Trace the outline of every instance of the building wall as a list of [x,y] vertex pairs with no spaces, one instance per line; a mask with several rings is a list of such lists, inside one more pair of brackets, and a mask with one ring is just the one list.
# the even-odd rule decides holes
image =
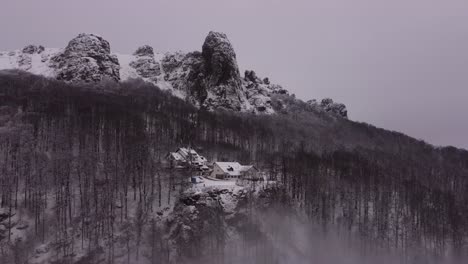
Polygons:
[[224,171],[215,163],[213,167],[213,171],[211,177],[213,178],[220,179],[224,179]]
[[230,175],[226,173],[215,163],[213,167],[213,171],[211,175],[212,178],[227,180],[235,180],[239,178],[239,176],[235,177],[230,177]]

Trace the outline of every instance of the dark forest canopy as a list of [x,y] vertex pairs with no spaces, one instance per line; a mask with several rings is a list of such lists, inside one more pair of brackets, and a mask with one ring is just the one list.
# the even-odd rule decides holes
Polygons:
[[[393,132],[319,112],[292,96],[276,95],[271,104],[283,106],[277,115],[260,115],[223,111],[209,112],[198,109],[171,94],[141,80],[132,80],[120,83],[108,82],[97,84],[71,85],[17,71],[0,72],[0,163],[2,196],[1,207],[17,208],[18,186],[24,185],[24,202],[30,206],[46,193],[66,193],[69,185],[75,185],[91,194],[102,188],[109,188],[99,194],[110,193],[126,198],[131,188],[134,196],[146,202],[146,188],[160,170],[158,166],[166,153],[180,146],[190,145],[201,149],[208,158],[233,159],[254,163],[284,184],[289,195],[315,223],[320,223],[326,231],[329,226],[338,226],[350,233],[358,233],[368,247],[384,247],[408,250],[418,248],[429,250],[435,255],[444,255],[448,248],[460,255],[467,255],[468,242],[468,151],[451,147],[437,148],[397,132]],[[65,203],[60,224],[65,230],[73,217],[65,212],[75,203]],[[79,213],[90,217],[99,204],[88,203]],[[41,182],[31,175],[49,175]],[[36,210],[39,224],[42,213]],[[102,187],[100,181],[113,183]],[[105,213],[114,214],[113,209]]]
[[4,110],[9,106],[14,107],[21,106],[24,111],[29,113],[42,112],[58,115],[67,115],[65,108],[71,105],[80,109],[89,109],[97,107],[118,118],[120,114],[140,116],[144,113],[151,115],[163,114],[183,119],[190,115],[191,121],[187,120],[193,131],[186,131],[187,135],[179,135],[184,143],[195,143],[199,141],[210,140],[196,131],[199,122],[208,122],[212,125],[217,125],[232,131],[238,148],[245,146],[241,144],[249,143],[249,137],[259,136],[274,139],[274,145],[263,146],[278,151],[281,145],[288,145],[291,151],[300,148],[320,155],[338,150],[355,151],[364,153],[379,152],[410,162],[419,162],[445,164],[452,164],[463,169],[468,169],[468,151],[451,147],[436,147],[400,133],[377,128],[369,124],[352,121],[317,111],[304,102],[288,95],[276,95],[272,103],[276,105],[280,102],[285,107],[274,115],[258,115],[228,111],[207,112],[197,109],[188,103],[153,85],[139,80],[132,80],[120,83],[106,82],[97,85],[93,84],[71,85],[18,71],[1,71],[0,76],[0,103]]

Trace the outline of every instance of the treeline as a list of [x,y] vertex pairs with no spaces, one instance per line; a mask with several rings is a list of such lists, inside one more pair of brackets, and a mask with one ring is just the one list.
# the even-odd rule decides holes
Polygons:
[[[57,252],[65,259],[75,257],[78,236],[82,250],[104,248],[110,262],[114,257],[115,244],[135,253],[131,258],[145,257],[156,260],[155,252],[168,257],[170,251],[157,224],[156,207],[161,206],[161,193],[170,192],[171,187],[161,187],[165,155],[179,146],[190,145],[198,148],[210,159],[252,162],[267,172],[270,178],[283,181],[290,195],[314,223],[320,223],[325,233],[337,229],[344,238],[356,235],[362,237],[362,252],[380,249],[400,250],[409,256],[415,252],[442,258],[449,254],[462,257],[467,255],[468,220],[468,152],[451,147],[437,148],[399,133],[386,131],[366,124],[357,123],[305,108],[299,100],[283,95],[275,98],[288,106],[286,114],[266,116],[219,111],[206,113],[152,85],[136,80],[117,84],[113,83],[70,85],[16,71],[0,73],[0,184],[2,219],[6,231],[0,234],[0,240],[6,248],[14,245],[10,238],[13,214],[25,209],[34,220],[33,236],[38,241],[54,240]],[[152,253],[145,254],[138,252],[146,231],[153,234],[147,244],[151,245]]]

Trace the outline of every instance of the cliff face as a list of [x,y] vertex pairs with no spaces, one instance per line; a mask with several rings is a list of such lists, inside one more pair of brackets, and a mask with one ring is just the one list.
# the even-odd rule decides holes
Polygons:
[[116,81],[120,81],[120,75],[119,70],[120,68],[118,60],[116,56],[111,54],[110,43],[102,38],[102,37],[91,34],[81,34],[71,40],[63,52],[60,52],[51,58],[50,66],[56,70],[56,77],[58,80],[62,80],[70,82],[98,82],[106,78]]
[[[0,52],[0,69],[18,69],[71,83],[98,83],[104,81],[118,82],[133,79],[141,79],[169,91],[174,95],[190,102],[197,107],[210,110],[221,109],[253,113],[271,114],[276,112],[272,103],[273,97],[277,94],[284,95],[290,93],[279,85],[270,83],[269,77],[262,79],[256,76],[255,71],[246,71],[243,78],[240,74],[235,51],[233,46],[225,34],[217,32],[209,32],[202,46],[201,52],[197,51],[187,53],[179,52],[162,54],[154,52],[153,48],[148,45],[141,46],[132,54],[121,54],[112,52],[110,43],[103,38],[93,34],[79,34],[76,38],[72,39],[64,49],[49,49],[39,45],[29,45],[21,50],[9,52]],[[318,104],[317,107],[337,116],[348,118],[344,106],[334,106]]]
[[[285,195],[285,190],[276,186],[263,186],[258,183],[256,187],[250,186],[246,188],[206,188],[202,191],[189,191],[182,195],[167,219],[168,232],[167,237],[173,247],[172,260],[176,263],[219,263],[220,260],[247,263],[259,263],[260,259],[268,255],[278,258],[277,254],[271,252],[276,245],[276,241],[271,239],[271,232],[266,227],[271,222],[262,218],[266,216],[269,211],[276,209],[286,214],[292,214],[293,210],[286,210],[291,204],[289,199]],[[262,245],[262,249],[252,253],[251,247]]]

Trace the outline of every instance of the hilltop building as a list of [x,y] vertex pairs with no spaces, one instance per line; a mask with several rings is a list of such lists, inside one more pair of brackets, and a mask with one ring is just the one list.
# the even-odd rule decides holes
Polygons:
[[204,171],[209,170],[207,163],[207,159],[203,156],[199,155],[194,149],[190,148],[180,148],[174,152],[170,152],[167,157],[169,161],[171,168],[181,169],[185,168],[189,168],[198,169]]
[[234,180],[241,179],[258,180],[259,178],[259,170],[255,166],[251,165],[242,165],[237,162],[215,162],[213,165],[213,170],[211,174],[212,178],[224,180]]

